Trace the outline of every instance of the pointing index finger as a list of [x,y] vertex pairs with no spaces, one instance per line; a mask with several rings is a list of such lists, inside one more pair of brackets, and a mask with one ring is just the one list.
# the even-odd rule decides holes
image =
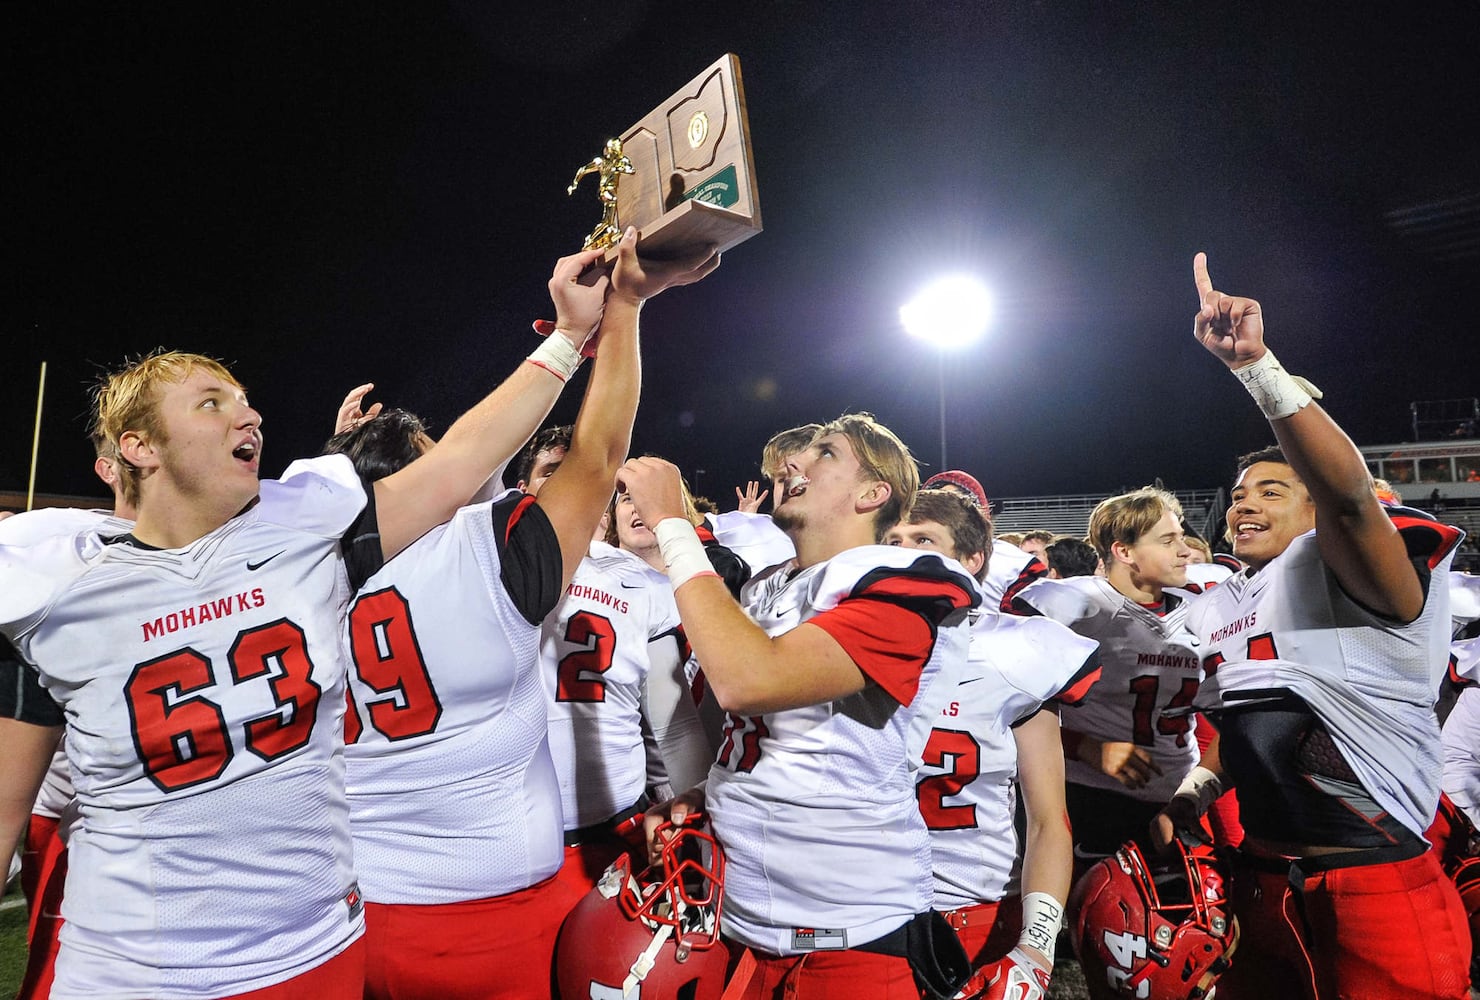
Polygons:
[[1207,265],[1207,255],[1203,252],[1199,252],[1194,256],[1193,267],[1195,283],[1197,288],[1200,302],[1204,301],[1213,290],[1213,284],[1210,278]]

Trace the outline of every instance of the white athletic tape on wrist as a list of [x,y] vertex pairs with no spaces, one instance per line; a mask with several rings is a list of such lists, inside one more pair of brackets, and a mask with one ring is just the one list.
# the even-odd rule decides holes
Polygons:
[[1272,351],[1267,350],[1260,359],[1233,372],[1254,399],[1267,419],[1278,419],[1291,416],[1313,400],[1323,398],[1323,393],[1307,379],[1287,373]]
[[683,517],[670,517],[662,520],[653,528],[665,563],[671,586],[675,590],[692,578],[703,575],[717,576],[693,525]]
[[1221,778],[1208,768],[1198,765],[1188,774],[1174,794],[1173,799],[1180,799],[1190,802],[1196,810],[1196,815],[1202,817],[1215,799],[1223,794],[1224,788]]
[[1063,906],[1048,892],[1029,892],[1022,897],[1022,931],[1017,945],[1032,947],[1043,953],[1052,968],[1057,937],[1062,922]]
[[582,362],[583,355],[561,331],[556,330],[547,337],[525,360],[548,371],[565,382]]

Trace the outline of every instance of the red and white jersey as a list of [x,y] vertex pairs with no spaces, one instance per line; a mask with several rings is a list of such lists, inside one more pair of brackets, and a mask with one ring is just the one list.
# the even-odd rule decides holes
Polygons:
[[832,702],[746,718],[727,716],[725,740],[707,783],[706,801],[716,833],[727,852],[727,874],[722,916],[727,937],[781,955],[866,944],[932,906],[930,840],[916,800],[914,782],[929,732],[966,666],[970,629],[966,611],[980,601],[974,582],[956,562],[929,553],[888,546],[864,546],[801,570],[788,562],[749,582],[741,603],[767,635],[777,636],[808,622],[828,630],[870,680],[862,691]]
[[987,610],[978,617],[972,628],[969,666],[937,718],[924,753],[924,766],[916,790],[920,809],[930,833],[934,879],[934,908],[944,910],[999,900],[1017,888],[1021,856],[1014,822],[1017,752],[1011,726],[1032,716],[1048,701],[1078,702],[1095,681],[1098,669],[1098,644],[1049,619],[1017,617]]
[[1194,594],[1205,592],[1230,578],[1233,574],[1233,569],[1218,563],[1189,563],[1186,567],[1188,585],[1186,589]]
[[1063,726],[1099,740],[1129,742],[1146,749],[1162,772],[1140,789],[1130,789],[1097,767],[1076,759],[1066,759],[1066,781],[1113,792],[1147,802],[1167,802],[1200,758],[1191,716],[1163,714],[1166,709],[1190,705],[1202,678],[1197,640],[1187,627],[1188,602],[1167,593],[1165,614],[1160,615],[1119,593],[1106,579],[1095,576],[1035,582],[1019,595],[1018,602],[1100,643],[1101,678],[1082,702],[1060,713]]
[[754,575],[769,567],[795,558],[795,548],[790,538],[775,525],[770,515],[737,511],[705,516],[717,541],[744,559]]
[[1023,589],[1037,580],[1046,578],[1048,574],[1047,566],[1035,555],[999,539],[994,539],[988,562],[986,579],[980,585],[984,606],[1011,613],[1013,601]]
[[160,551],[109,540],[92,529],[23,548],[0,547],[0,625],[65,714],[67,747],[81,817],[70,843],[70,865],[54,997],[218,997],[266,987],[314,967],[345,948],[363,929],[352,867],[341,741],[345,675],[339,631],[351,591],[339,545],[367,502],[348,458],[336,456],[292,465],[282,481],[263,481],[259,503],[187,547]]
[[[546,695],[539,674],[540,621],[557,594],[562,561],[557,537],[532,498],[513,490],[496,501],[467,506],[384,565],[360,590],[348,613],[351,707],[345,726],[346,778],[357,875],[366,900],[389,904],[438,904],[488,898],[524,889],[555,873],[563,860],[561,797],[547,741]],[[504,555],[516,522],[521,546],[519,589],[527,593],[522,602],[505,581]],[[520,609],[532,603],[533,623]]]
[[1320,557],[1314,530],[1297,537],[1284,552],[1252,576],[1238,575],[1193,603],[1189,623],[1201,641],[1206,675],[1194,705],[1203,711],[1254,704],[1288,690],[1303,700],[1318,717],[1368,794],[1392,817],[1420,837],[1432,822],[1438,799],[1441,769],[1440,738],[1433,708],[1450,655],[1448,568],[1463,533],[1451,527],[1390,512],[1416,559],[1421,552],[1429,575],[1423,611],[1411,624],[1397,624],[1369,612],[1346,595]]
[[644,792],[648,773],[642,723],[644,688],[649,668],[648,643],[675,632],[680,622],[668,578],[632,553],[594,541],[554,612],[544,621],[540,652],[541,674],[550,701],[549,736],[561,790],[566,830],[602,823],[635,804]]

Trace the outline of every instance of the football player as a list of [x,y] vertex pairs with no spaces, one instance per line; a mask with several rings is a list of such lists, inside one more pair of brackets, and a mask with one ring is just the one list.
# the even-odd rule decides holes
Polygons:
[[868,415],[851,414],[825,425],[805,451],[789,457],[774,517],[796,545],[797,557],[754,578],[737,604],[709,565],[698,536],[684,515],[678,470],[657,458],[630,459],[618,477],[645,522],[654,526],[689,639],[718,701],[728,712],[724,743],[703,791],[693,790],[649,813],[649,823],[685,817],[703,801],[728,854],[722,928],[738,953],[749,949],[757,963],[742,995],[768,998],[782,984],[799,995],[918,998],[915,977],[945,996],[962,986],[970,969],[954,934],[934,910],[929,837],[914,794],[913,780],[928,731],[965,666],[969,637],[968,610],[979,603],[974,582],[958,564],[939,555],[877,545],[913,498],[919,478],[907,448]]
[[[366,901],[366,998],[525,998],[548,994],[555,937],[567,909],[552,877],[562,861],[560,794],[547,740],[538,651],[540,629],[581,560],[628,445],[639,394],[638,315],[643,301],[669,285],[694,280],[709,267],[640,265],[631,238],[623,240],[603,311],[605,281],[568,288],[556,330],[590,330],[598,321],[601,346],[567,450],[535,498],[518,491],[462,508],[450,521],[421,537],[363,584],[348,614],[351,702],[346,724],[346,778],[357,875]],[[389,410],[332,439],[327,451],[348,454],[366,479],[392,473],[437,448],[410,414]],[[513,437],[528,437],[547,411],[511,406],[504,428]]]
[[1360,452],[1320,406],[1314,386],[1287,373],[1266,346],[1260,303],[1214,290],[1203,253],[1196,256],[1193,269],[1200,303],[1194,335],[1250,391],[1280,444],[1241,461],[1227,517],[1236,556],[1251,567],[1196,601],[1190,623],[1201,644],[1207,675],[1195,701],[1219,726],[1219,736],[1155,825],[1160,840],[1195,824],[1197,814],[1225,783],[1237,786],[1245,839],[1233,865],[1232,903],[1242,934],[1231,969],[1218,984],[1219,1000],[1293,995],[1311,998],[1468,997],[1469,932],[1460,898],[1424,838],[1439,800],[1440,742],[1433,706],[1449,654],[1447,571],[1462,533],[1418,514],[1380,505]]
[[[1021,591],[1035,581],[1048,577],[1048,569],[1045,563],[1032,553],[1019,548],[1021,537],[1013,536],[1013,541],[1004,536],[994,539],[987,576],[981,586],[985,602],[1005,612],[1012,611],[1012,602]],[[948,470],[931,476],[923,486],[927,489],[949,489],[971,500],[986,514],[991,510],[984,489],[976,478],[961,470]]]
[[[1098,676],[1097,644],[1048,619],[1013,617],[988,608],[973,613],[970,664],[930,732],[916,794],[931,837],[936,906],[956,930],[977,975],[963,993],[973,995],[989,986],[1002,996],[1036,1000],[1046,994],[1053,965],[1056,939],[1072,872],[1072,836],[1065,817],[1064,768],[1057,715],[1045,702],[1081,699]],[[990,524],[978,507],[951,490],[921,490],[906,517],[886,534],[885,543],[947,555],[980,580],[986,575],[991,541]],[[1026,812],[1026,837],[1020,846],[1014,819],[1018,792]]]
[[[392,555],[452,515],[522,443],[504,430],[509,405],[547,409],[579,357],[579,345],[562,334],[547,340],[503,385],[455,422],[435,449],[395,474],[366,486],[343,455],[294,463],[281,480],[260,482],[261,419],[234,375],[210,358],[174,352],[152,355],[111,376],[98,392],[96,421],[117,457],[124,496],[137,505],[137,522],[121,536],[89,530],[24,548],[0,547],[0,628],[16,645],[31,682],[66,713],[68,752],[82,816],[70,842],[66,918],[52,995],[59,998],[115,994],[178,997],[358,997],[363,993],[362,900],[353,875],[340,739],[346,691],[339,630],[352,591]],[[0,840],[16,841],[60,736],[61,727],[0,729]],[[562,259],[550,286],[557,297],[568,291],[585,262]]]
[[[712,758],[712,744],[705,734],[682,672],[687,649],[679,632],[679,618],[655,539],[625,496],[618,496],[609,508],[601,539],[593,540],[554,612],[543,622],[540,672],[549,701],[549,732],[564,808],[565,859],[559,876],[567,909],[577,904],[615,858],[641,840],[639,818],[650,803],[648,792],[665,793],[670,774],[687,784],[701,778]],[[691,504],[686,502],[687,517],[696,518]]]
[[1165,708],[1190,705],[1201,676],[1195,641],[1186,626],[1187,601],[1166,589],[1185,585],[1188,548],[1184,541],[1180,506],[1172,494],[1149,487],[1102,501],[1090,516],[1089,538],[1107,569],[1106,577],[1088,576],[1034,582],[1017,597],[1014,609],[1026,614],[1042,614],[1100,643],[1102,676],[1086,698],[1061,713],[1068,805],[1078,855],[1082,861],[1108,856],[1127,840],[1137,840],[1149,850],[1148,824],[1198,761],[1198,748],[1188,717],[1163,715]]

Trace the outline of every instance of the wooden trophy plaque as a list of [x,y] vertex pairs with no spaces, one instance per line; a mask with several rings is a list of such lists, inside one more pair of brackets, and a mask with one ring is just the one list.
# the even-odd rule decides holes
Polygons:
[[[621,135],[617,153],[629,160],[616,173],[616,225],[638,227],[642,255],[670,259],[709,244],[724,251],[759,233],[762,227],[739,61],[734,54],[725,55]],[[607,260],[615,260],[615,246],[608,248]],[[595,173],[600,157],[584,170]]]

